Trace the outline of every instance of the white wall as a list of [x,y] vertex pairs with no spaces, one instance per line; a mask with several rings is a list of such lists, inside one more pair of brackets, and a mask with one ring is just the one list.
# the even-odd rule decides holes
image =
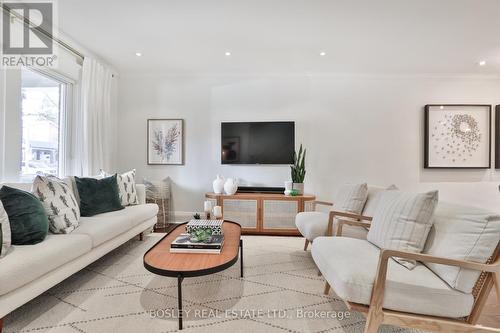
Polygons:
[[[380,76],[323,76],[187,77],[120,77],[118,130],[118,160],[119,172],[136,167],[139,178],[159,179],[170,176],[173,182],[174,211],[201,211],[204,192],[211,190],[211,183],[216,174],[238,177],[248,184],[281,185],[289,178],[289,166],[221,166],[220,161],[220,121],[292,120],[296,122],[296,145],[302,143],[308,148],[306,191],[326,200],[332,199],[336,187],[345,182],[367,182],[371,184],[384,185],[394,184],[405,190],[440,189],[441,199],[481,206],[500,211],[499,177],[494,170],[478,171],[423,170],[423,105],[431,103],[444,104],[463,103],[500,104],[500,78]],[[147,166],[146,161],[146,122],[147,118],[183,118],[185,122],[185,166]]]

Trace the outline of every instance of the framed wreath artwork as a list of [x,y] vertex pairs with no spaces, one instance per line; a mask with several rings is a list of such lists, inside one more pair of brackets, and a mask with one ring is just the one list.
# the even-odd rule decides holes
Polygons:
[[425,105],[425,145],[424,168],[451,168],[474,169],[486,169],[491,167],[491,105]]
[[147,157],[149,165],[179,165],[183,164],[183,119],[148,119],[148,132],[147,136],[148,144],[148,155]]

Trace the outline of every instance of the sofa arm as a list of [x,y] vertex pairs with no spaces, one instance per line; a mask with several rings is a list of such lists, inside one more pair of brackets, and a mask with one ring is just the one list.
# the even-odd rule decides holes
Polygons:
[[139,204],[145,204],[146,202],[146,189],[144,184],[136,184],[137,197],[138,197]]

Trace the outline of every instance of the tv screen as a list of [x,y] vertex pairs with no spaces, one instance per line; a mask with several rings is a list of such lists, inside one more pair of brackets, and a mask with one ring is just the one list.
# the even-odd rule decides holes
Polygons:
[[221,160],[222,164],[292,164],[295,144],[294,122],[226,122],[221,124]]

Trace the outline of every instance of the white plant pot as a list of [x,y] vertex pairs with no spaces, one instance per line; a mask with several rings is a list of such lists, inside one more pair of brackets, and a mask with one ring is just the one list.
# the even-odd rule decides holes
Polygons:
[[297,190],[299,195],[303,195],[304,193],[304,183],[293,183],[293,189]]

